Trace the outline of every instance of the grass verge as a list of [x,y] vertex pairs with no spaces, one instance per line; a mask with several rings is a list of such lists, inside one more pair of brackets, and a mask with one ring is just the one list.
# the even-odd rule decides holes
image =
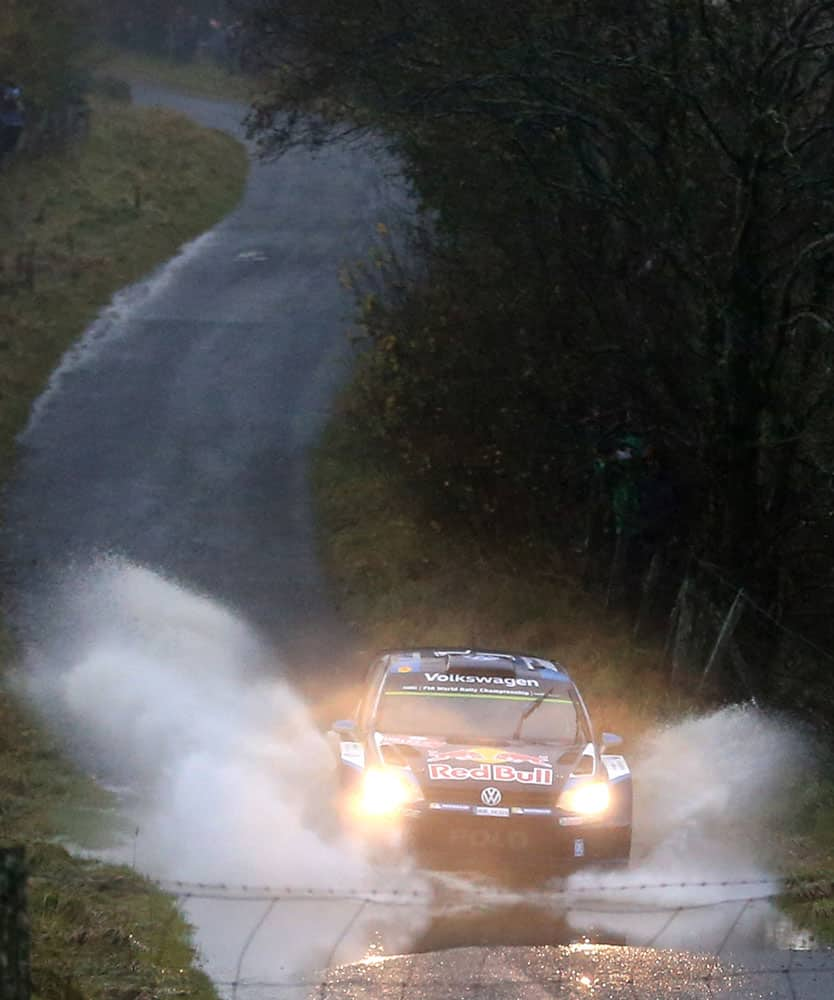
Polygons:
[[220,99],[246,101],[252,94],[252,84],[245,76],[231,73],[214,62],[204,59],[197,59],[189,63],[183,63],[162,57],[127,50],[115,49],[103,53],[99,58],[100,67],[99,72],[127,80],[162,85],[178,91],[194,95]]
[[[315,457],[314,480],[323,560],[335,585],[343,615],[363,637],[369,650],[395,646],[444,644],[521,650],[563,661],[578,680],[599,728],[621,733],[630,747],[661,721],[704,708],[694,697],[670,682],[659,643],[635,643],[626,625],[597,607],[553,553],[502,551],[463,534],[454,535],[427,519],[404,479],[351,423],[350,413],[339,413],[331,421]],[[799,791],[790,829],[780,831],[778,849],[782,870],[789,878],[788,910],[828,941],[834,941],[834,783],[809,775],[807,787]]]
[[[7,479],[14,460],[14,439],[59,358],[116,290],[140,277],[233,209],[242,192],[248,168],[244,150],[229,137],[199,128],[177,115],[96,101],[89,140],[59,155],[33,160],[18,159],[4,169],[0,189],[0,480]],[[109,796],[62,758],[59,748],[7,690],[0,690],[0,844],[23,844],[29,849],[34,995],[44,998],[147,998],[164,995],[215,996],[209,980],[195,967],[189,929],[170,899],[131,871],[73,857],[59,842],[69,840],[91,846],[90,835],[115,808]],[[14,651],[4,639],[0,663],[13,662]]]
[[171,899],[128,868],[108,865],[74,856],[60,842],[70,840],[91,846],[90,832],[100,835],[105,822],[117,820],[113,798],[64,760],[59,749],[20,705],[5,695],[0,696],[0,844],[25,844],[29,874],[29,911],[32,933],[32,972],[34,997],[48,1000],[149,1000],[153,997],[184,995],[200,1000],[213,1000],[217,996],[207,976],[196,967],[190,929]]

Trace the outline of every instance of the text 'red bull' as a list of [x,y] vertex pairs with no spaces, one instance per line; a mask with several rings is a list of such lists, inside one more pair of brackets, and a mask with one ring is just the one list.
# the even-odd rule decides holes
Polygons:
[[432,780],[515,782],[523,784],[551,786],[553,782],[553,772],[550,767],[536,766],[529,770],[522,770],[510,764],[481,764],[475,767],[457,766],[449,763],[433,762],[428,764],[428,776]]

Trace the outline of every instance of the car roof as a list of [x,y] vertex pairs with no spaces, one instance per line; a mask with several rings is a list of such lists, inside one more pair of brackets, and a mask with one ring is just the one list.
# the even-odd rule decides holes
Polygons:
[[572,682],[565,668],[556,661],[524,653],[450,646],[432,646],[381,650],[379,657],[386,660],[390,666],[399,662],[410,665],[413,670],[420,670],[420,660],[434,661],[426,664],[428,669],[437,669],[437,661],[446,659],[449,669],[495,669],[510,670],[517,676],[529,676],[531,672],[537,672],[555,681]]

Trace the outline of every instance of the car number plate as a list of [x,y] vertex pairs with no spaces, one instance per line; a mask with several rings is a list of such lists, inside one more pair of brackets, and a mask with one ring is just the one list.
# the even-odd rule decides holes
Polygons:
[[474,813],[479,816],[504,817],[509,817],[510,813],[509,808],[503,807],[475,807]]
[[456,846],[479,850],[523,850],[529,848],[529,838],[527,832],[512,829],[513,824],[494,824],[484,823],[478,829],[456,830],[451,831],[449,837],[449,843]]

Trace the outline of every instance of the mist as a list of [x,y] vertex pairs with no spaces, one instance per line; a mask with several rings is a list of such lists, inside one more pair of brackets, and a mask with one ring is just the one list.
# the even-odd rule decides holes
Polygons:
[[[69,572],[44,605],[40,640],[29,647],[21,682],[25,692],[80,761],[104,783],[123,787],[122,805],[132,836],[99,853],[106,859],[134,864],[140,872],[164,881],[321,890],[331,892],[418,887],[408,859],[390,867],[373,863],[362,844],[349,838],[333,820],[334,756],[270,649],[244,620],[220,605],[150,571],[117,559],[103,559],[84,571]],[[364,930],[367,920],[380,920],[379,907],[349,901],[317,903],[286,902],[272,912],[249,949],[249,973],[272,979],[308,973],[333,961],[362,957],[379,928]],[[187,906],[207,968],[219,979],[233,974],[247,935],[263,914],[263,902],[194,899]],[[399,909],[385,919],[387,948],[404,945],[424,918],[417,908]]]
[[753,705],[735,705],[658,727],[628,756],[634,773],[634,842],[631,867],[623,871],[587,870],[568,879],[566,898],[572,923],[627,934],[629,942],[715,952],[723,945],[760,945],[778,921],[772,899],[781,886],[773,852],[773,837],[790,805],[792,788],[810,753],[801,733],[785,719],[761,711]]

